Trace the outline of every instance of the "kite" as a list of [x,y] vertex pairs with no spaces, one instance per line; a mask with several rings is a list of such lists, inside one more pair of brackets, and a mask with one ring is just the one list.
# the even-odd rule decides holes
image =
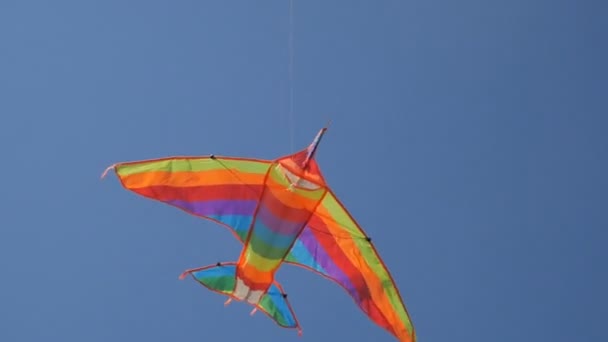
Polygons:
[[117,163],[107,168],[101,178],[113,169],[124,188],[146,198],[162,202],[196,216],[213,221],[230,230],[244,246],[236,262],[224,262],[188,270],[180,275],[180,280],[189,275],[199,283],[211,290],[229,297],[225,305],[234,300],[247,302],[254,307],[252,313],[260,310],[282,327],[296,329],[301,334],[301,327],[282,287],[275,279],[275,272],[285,263],[299,266],[325,277],[341,286],[370,320],[403,342],[416,342],[416,335],[412,322],[393,279],[369,238],[327,184],[315,159],[315,153],[327,127],[320,130],[309,146],[295,153],[271,160],[210,155],[199,157],[182,156]]

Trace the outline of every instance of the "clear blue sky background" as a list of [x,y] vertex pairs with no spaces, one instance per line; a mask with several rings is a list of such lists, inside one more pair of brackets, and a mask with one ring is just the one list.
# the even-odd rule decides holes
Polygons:
[[[330,185],[370,235],[395,278],[422,341],[606,341],[607,295],[607,127],[608,51],[605,1],[497,1],[295,0],[295,119],[293,148],[305,147],[329,118],[333,121],[317,155]],[[240,303],[224,308],[224,298],[191,281],[176,279],[183,269],[237,259],[240,245],[225,229],[124,191],[113,176],[98,180],[103,169],[114,162],[178,155],[220,154],[270,159],[291,152],[288,74],[288,1],[51,1],[1,0],[0,5],[0,140],[2,188],[0,195],[0,341],[393,341],[391,336],[368,321],[342,289],[319,276],[288,265],[278,273],[305,331],[301,340],[294,331],[277,328],[265,315],[249,316],[250,307]]]

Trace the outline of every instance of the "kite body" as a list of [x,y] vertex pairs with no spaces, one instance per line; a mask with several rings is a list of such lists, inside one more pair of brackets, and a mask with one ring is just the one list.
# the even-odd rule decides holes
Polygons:
[[265,160],[214,156],[202,157],[175,157],[115,164],[111,166],[125,188],[138,194],[179,208],[191,214],[217,222],[230,230],[243,245],[238,261],[221,263],[185,271],[180,278],[190,275],[197,281],[209,289],[227,296],[235,300],[247,302],[266,314],[282,327],[301,329],[284,291],[275,279],[275,273],[282,264],[287,263],[303,267],[320,274],[342,286],[371,320],[388,331],[401,341],[415,342],[415,331],[394,282],[369,239],[336,197],[326,183],[314,158],[315,151],[326,129],[319,132],[310,146],[294,154],[273,160]]

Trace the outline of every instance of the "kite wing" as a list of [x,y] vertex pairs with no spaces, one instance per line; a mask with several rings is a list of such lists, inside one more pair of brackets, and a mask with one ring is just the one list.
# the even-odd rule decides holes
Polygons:
[[403,342],[415,342],[416,338],[415,332],[410,318],[403,303],[398,290],[389,272],[368,237],[329,188],[327,193],[323,200],[294,244],[285,261],[314,271],[330,279],[343,287],[371,320],[388,331]]
[[121,163],[110,166],[117,175],[123,187],[140,195],[152,199],[177,207],[191,214],[217,222],[228,228],[242,243],[245,239],[264,185],[264,178],[272,162],[264,160],[213,156],[205,157],[178,157]]

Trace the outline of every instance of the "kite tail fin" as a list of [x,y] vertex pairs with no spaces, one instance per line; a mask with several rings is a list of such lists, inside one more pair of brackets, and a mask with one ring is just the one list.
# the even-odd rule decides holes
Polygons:
[[227,306],[232,300],[245,301],[255,307],[250,314],[253,315],[257,310],[261,311],[271,318],[281,327],[288,328],[297,329],[299,335],[302,335],[302,331],[298,321],[287,299],[287,295],[283,290],[280,284],[274,282],[264,294],[257,291],[249,291],[243,292],[243,283],[236,275],[236,263],[232,262],[230,263],[219,263],[199,268],[187,270],[180,275],[180,279],[184,279],[189,274],[199,283],[212,291],[228,296],[229,298],[225,303]]

